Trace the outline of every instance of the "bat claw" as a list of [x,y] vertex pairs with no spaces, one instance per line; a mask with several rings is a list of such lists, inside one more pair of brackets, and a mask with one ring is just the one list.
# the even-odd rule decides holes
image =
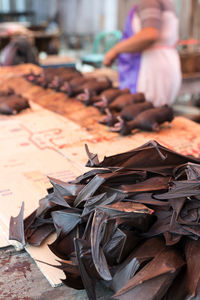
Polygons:
[[103,108],[104,109],[108,107],[108,102],[106,98],[106,97],[103,96],[100,101],[98,101],[93,105],[98,108]]
[[118,122],[112,127],[110,129],[111,132],[121,132],[121,131],[124,126],[124,121],[119,117],[116,118],[120,121]]

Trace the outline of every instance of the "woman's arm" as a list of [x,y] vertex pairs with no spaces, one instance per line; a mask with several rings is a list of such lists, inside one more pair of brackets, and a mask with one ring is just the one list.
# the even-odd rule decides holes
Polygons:
[[120,53],[142,52],[144,50],[149,47],[158,40],[159,36],[159,30],[155,28],[151,27],[153,28],[148,27],[141,30],[140,32],[129,38],[116,44],[112,49],[107,52],[104,58],[103,63],[105,66],[111,66],[114,61]]

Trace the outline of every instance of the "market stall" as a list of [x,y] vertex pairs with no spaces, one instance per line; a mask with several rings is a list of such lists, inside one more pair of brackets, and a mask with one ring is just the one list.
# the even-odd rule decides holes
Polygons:
[[[5,175],[1,180],[1,212],[0,216],[1,236],[1,247],[8,246],[8,230],[10,217],[18,214],[22,201],[25,203],[25,216],[29,215],[38,205],[38,200],[46,195],[46,190],[51,186],[47,179],[46,175],[68,182],[89,169],[84,167],[87,160],[84,144],[88,145],[91,152],[99,154],[100,160],[104,157],[127,151],[139,146],[151,140],[155,140],[164,146],[185,155],[199,156],[200,148],[200,125],[182,117],[176,117],[170,126],[166,123],[162,125],[160,132],[133,131],[131,135],[119,137],[118,133],[110,132],[107,127],[98,123],[102,115],[97,108],[92,106],[86,106],[75,98],[69,97],[64,93],[57,92],[50,88],[45,89],[26,80],[26,75],[33,71],[37,74],[41,72],[41,68],[30,65],[22,66],[3,68],[0,87],[0,92],[4,91],[9,88],[29,101],[31,107],[14,116],[1,116],[1,136],[0,140],[2,152],[2,168],[1,173]],[[1,264],[5,274],[17,266],[13,278],[22,274],[28,278],[33,278],[33,283],[28,288],[33,289],[34,285],[38,285],[38,277],[42,278],[25,252],[21,254],[13,252],[15,250],[3,250]],[[52,237],[41,247],[28,246],[26,249],[34,259],[53,286],[59,285],[63,276],[61,271],[37,261],[39,260],[51,264],[57,264],[47,245],[56,238]],[[67,292],[69,299],[80,297],[88,297],[82,292],[75,292],[70,289],[62,287],[61,289],[52,291],[44,283],[39,289],[38,293],[46,295],[50,293],[56,297],[60,297]],[[9,298],[9,293],[14,297],[20,293],[19,287],[8,293],[7,289],[10,282],[3,286],[3,295]],[[98,300],[105,296],[102,292],[102,287],[98,287]],[[105,290],[106,296],[111,292]],[[105,70],[105,74],[109,74],[109,70]],[[32,295],[39,296],[35,291]],[[98,77],[98,71],[93,74]],[[12,200],[12,210],[9,204]],[[16,255],[20,260],[15,260]],[[9,264],[4,263],[11,260]],[[18,190],[20,184],[22,188]]]
[[[9,45],[0,53],[1,64],[0,71],[0,197],[0,300],[65,300],[100,300],[107,299],[130,300],[173,300],[200,299],[200,260],[199,256],[200,238],[200,133],[198,99],[200,94],[199,15],[199,1],[159,0],[146,1],[142,0],[94,1],[83,0],[73,1],[2,1],[0,3],[0,16],[7,18],[17,17],[17,23],[0,23],[1,49],[11,37]],[[189,107],[195,103],[196,107]]]

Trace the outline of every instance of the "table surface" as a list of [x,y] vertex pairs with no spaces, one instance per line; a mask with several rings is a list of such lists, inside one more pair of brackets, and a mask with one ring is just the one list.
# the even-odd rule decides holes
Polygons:
[[[56,93],[51,90],[44,90],[40,87],[34,86],[29,83],[23,78],[15,75],[26,73],[33,67],[29,66],[10,67],[6,69],[1,69],[0,75],[1,81],[0,86],[0,90],[12,87],[16,92],[21,94],[36,102],[42,106],[59,114],[70,119],[92,133],[94,140],[89,142],[93,149],[98,150],[99,144],[104,143],[109,147],[105,150],[112,152],[112,144],[117,152],[120,146],[123,151],[126,151],[126,147],[133,148],[142,143],[151,139],[155,139],[166,146],[179,151],[185,154],[192,154],[198,156],[200,149],[200,126],[192,121],[182,118],[175,118],[172,124],[172,129],[165,125],[159,134],[151,133],[137,133],[128,137],[120,137],[116,134],[108,131],[107,127],[101,125],[97,122],[100,117],[100,112],[93,107],[86,107],[81,103],[74,99],[69,99],[64,95],[60,93]],[[0,249],[0,299],[4,299],[9,300],[13,299],[20,300],[48,300],[52,299],[61,300],[75,300],[79,299],[83,300],[88,299],[86,295],[85,291],[76,291],[67,287],[63,286],[56,288],[52,288],[30,257],[25,251],[21,252],[17,252],[11,247]],[[109,293],[103,286],[98,286],[98,299],[110,299]],[[74,149],[79,149],[80,145],[75,144]],[[37,72],[40,69],[36,68]]]

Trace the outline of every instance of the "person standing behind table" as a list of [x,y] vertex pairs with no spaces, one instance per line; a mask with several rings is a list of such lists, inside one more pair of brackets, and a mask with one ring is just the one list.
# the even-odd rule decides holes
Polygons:
[[179,23],[174,10],[171,0],[138,0],[138,5],[133,7],[129,13],[126,22],[122,40],[106,53],[103,61],[104,65],[109,66],[118,58],[118,68],[120,89],[129,88],[131,93],[142,92],[145,94],[147,101],[151,101],[156,106],[160,106],[166,104],[170,105],[174,102],[180,88],[181,82],[181,72],[179,56],[175,48],[178,38]]

